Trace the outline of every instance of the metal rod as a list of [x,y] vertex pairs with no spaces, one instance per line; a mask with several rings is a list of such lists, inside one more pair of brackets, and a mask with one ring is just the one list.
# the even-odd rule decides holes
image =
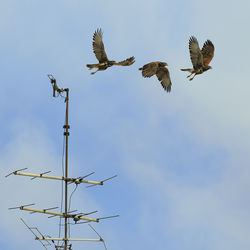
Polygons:
[[105,249],[106,250],[107,250],[107,248],[104,240],[101,236],[93,227],[94,226],[92,226],[89,224],[88,224],[95,233],[100,237],[100,241],[102,241],[104,245]]
[[20,169],[10,173],[4,177],[7,177],[13,174],[15,174],[15,172],[25,170],[29,168],[22,168],[24,169]]
[[93,181],[83,180],[77,180],[78,179],[72,178],[60,177],[45,175],[41,174],[37,174],[27,173],[17,171],[12,174],[18,175],[32,177],[39,178],[43,178],[57,180],[67,180],[68,182],[72,181],[70,182],[75,182],[75,181],[76,179],[79,184],[80,183],[85,183],[97,185],[103,185],[102,182]]
[[16,209],[21,209],[21,207],[23,207],[32,206],[36,204],[34,203],[26,205],[15,207],[9,208],[9,210]]
[[[48,249],[46,246],[38,237],[34,232],[33,230],[35,230],[33,229],[37,230],[38,233],[43,237],[43,236],[39,230],[37,229],[39,228],[32,228],[27,225],[25,221],[21,218],[20,217],[21,220],[25,225],[32,233],[35,237],[35,239],[40,241],[40,242],[46,250],[47,249]],[[46,241],[48,244],[46,245],[51,245],[47,239]]]
[[45,238],[36,238],[36,240],[40,240],[40,241],[44,240],[49,241],[49,240],[53,241],[51,240],[56,241],[96,241],[94,242],[103,241],[100,239],[88,239],[72,238],[66,238],[68,239],[62,238],[47,238],[43,237]]
[[102,183],[114,178],[118,176],[116,175],[113,176],[108,178],[100,182],[102,182]]
[[[48,172],[41,173],[40,176],[44,176],[42,175],[52,172],[50,171],[46,171]],[[30,179],[32,180],[38,177],[34,177]]]
[[[67,216],[67,218],[74,218],[75,216],[76,215],[72,215],[68,213],[67,214],[54,212],[50,211],[45,210],[47,209],[40,210],[42,209],[37,209],[29,208],[22,206],[20,206],[19,209],[22,210],[38,213],[42,213],[51,215],[56,216],[60,216],[65,217]],[[81,216],[77,217],[81,220],[83,220],[95,222],[99,222],[99,219],[95,219],[87,217]]]
[[68,129],[69,128],[68,121],[68,112],[69,94],[69,88],[65,89],[66,93],[66,113],[65,130],[64,135],[66,138],[66,143],[65,160],[65,214],[65,235],[64,239],[65,245],[65,250],[67,250],[68,241],[67,237],[68,237],[67,233],[68,227],[68,190],[68,180],[67,182],[68,174],[68,138],[69,134]]
[[112,218],[119,217],[119,215],[114,215],[116,216],[110,216],[98,218],[100,220]]
[[20,207],[21,210],[30,211],[36,213],[42,213],[51,215],[60,216],[64,216],[64,215],[63,213],[59,213],[50,211],[45,210],[47,209],[42,210],[38,209],[34,209],[25,207]]

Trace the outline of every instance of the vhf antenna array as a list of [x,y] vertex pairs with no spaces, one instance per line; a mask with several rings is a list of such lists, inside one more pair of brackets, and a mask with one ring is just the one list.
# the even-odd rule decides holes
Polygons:
[[[69,88],[59,88],[53,75],[49,74],[48,76],[52,85],[53,89],[53,97],[61,96],[61,97],[65,98],[66,108],[66,115],[64,128],[65,144],[65,172],[64,176],[60,177],[48,175],[51,171],[44,172],[39,174],[28,173],[23,171],[27,170],[27,168],[16,170],[5,176],[15,175],[31,177],[31,179],[39,178],[43,178],[51,180],[55,180],[64,181],[65,186],[64,199],[65,202],[64,207],[64,213],[51,211],[58,208],[58,207],[47,208],[43,209],[35,209],[30,207],[36,204],[35,203],[9,208],[10,209],[18,209],[28,211],[31,213],[43,213],[49,215],[48,219],[49,218],[58,216],[59,217],[64,218],[64,238],[55,237],[51,237],[43,234],[39,231],[37,227],[30,227],[21,217],[21,220],[25,225],[32,233],[35,237],[35,240],[39,241],[46,250],[48,247],[53,246],[57,249],[72,249],[72,244],[69,242],[80,241],[103,242],[104,248],[107,250],[104,240],[98,232],[89,224],[90,228],[96,233],[99,238],[93,239],[69,238],[69,224],[81,224],[85,223],[98,222],[104,219],[118,217],[119,215],[94,218],[88,217],[88,215],[96,213],[98,211],[94,211],[86,213],[76,213],[77,210],[72,211],[68,211],[69,206],[68,197],[68,185],[73,183],[77,185],[83,183],[90,184],[86,187],[90,187],[98,185],[104,185],[104,181],[105,182],[116,177],[117,175],[110,177],[100,181],[96,181],[86,180],[86,178],[95,173],[94,172],[77,178],[68,177],[68,143],[69,131],[70,127],[68,123],[69,97]],[[70,218],[74,223],[69,223]],[[66,96],[62,95],[66,92]],[[59,242],[63,242],[60,246]],[[54,242],[58,242],[57,244]]]

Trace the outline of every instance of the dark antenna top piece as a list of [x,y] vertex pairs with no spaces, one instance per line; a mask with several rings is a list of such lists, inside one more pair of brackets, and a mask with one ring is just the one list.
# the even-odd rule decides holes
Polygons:
[[62,95],[60,94],[66,90],[62,88],[59,88],[56,82],[56,80],[53,76],[52,74],[48,74],[48,78],[50,79],[53,89],[53,97],[57,97],[56,94],[57,91],[58,95]]

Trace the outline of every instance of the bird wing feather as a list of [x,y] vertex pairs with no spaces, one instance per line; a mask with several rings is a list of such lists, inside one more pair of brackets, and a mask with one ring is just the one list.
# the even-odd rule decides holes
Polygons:
[[199,45],[197,39],[193,36],[192,36],[189,41],[189,46],[190,56],[193,66],[194,69],[198,69],[202,67],[203,63],[203,56],[199,47]]
[[204,43],[201,53],[202,51],[203,59],[203,64],[207,66],[208,66],[212,59],[213,59],[214,53],[214,47],[213,43],[209,40],[208,40]]
[[105,51],[104,46],[102,39],[103,33],[101,29],[97,29],[94,34],[93,37],[93,50],[96,57],[100,63],[102,63],[108,61],[108,59]]
[[171,85],[172,85],[170,77],[169,71],[168,69],[164,67],[161,67],[157,70],[156,75],[162,86],[167,92],[170,92],[171,90]]
[[113,63],[116,65],[124,66],[128,66],[132,65],[135,61],[135,57],[133,56],[134,57],[127,58],[127,59],[117,63]]
[[149,77],[153,76],[157,72],[159,64],[158,62],[152,62],[147,64],[146,64],[140,69],[142,69],[142,73],[143,77]]

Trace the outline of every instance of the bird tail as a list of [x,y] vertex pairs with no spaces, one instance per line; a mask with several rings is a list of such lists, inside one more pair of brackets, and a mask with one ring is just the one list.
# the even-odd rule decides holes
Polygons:
[[181,71],[187,71],[191,73],[192,73],[193,69],[181,69]]
[[89,69],[98,68],[98,65],[100,64],[86,64],[86,65]]
[[167,89],[167,92],[171,92],[171,84],[172,86],[171,82],[167,87],[166,91]]

